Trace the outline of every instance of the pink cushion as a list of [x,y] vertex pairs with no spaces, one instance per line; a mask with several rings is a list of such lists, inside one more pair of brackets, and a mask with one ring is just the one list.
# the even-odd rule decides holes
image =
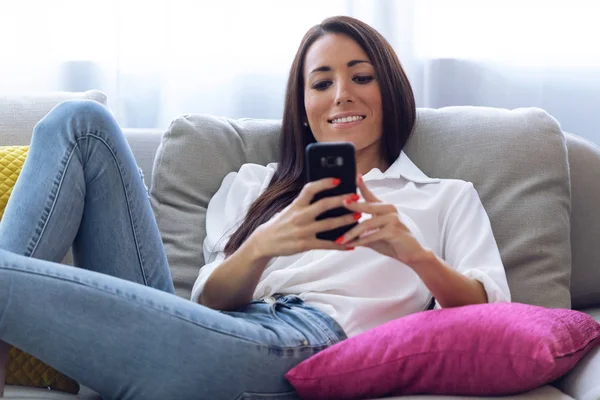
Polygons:
[[531,390],[555,380],[570,370],[587,352],[600,343],[600,324],[584,313],[566,309],[552,309],[516,303],[494,303],[426,311],[395,320],[337,344],[311,357],[290,370],[286,376],[301,397],[313,399],[353,399],[388,395],[429,394],[477,395],[482,396],[511,394]]

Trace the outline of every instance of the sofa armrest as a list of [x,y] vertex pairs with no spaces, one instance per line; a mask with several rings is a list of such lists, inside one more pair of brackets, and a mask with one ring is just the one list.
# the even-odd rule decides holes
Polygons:
[[573,370],[572,370],[553,384],[564,393],[578,400],[596,400],[600,399],[600,365],[600,347],[597,347],[591,351],[582,359],[578,363]]
[[[600,363],[600,346],[597,346],[578,362],[578,364],[567,374],[556,381],[554,385],[566,394],[578,400],[596,400],[600,399]],[[593,308],[585,310],[581,310],[594,318],[595,320],[600,322],[600,308]]]

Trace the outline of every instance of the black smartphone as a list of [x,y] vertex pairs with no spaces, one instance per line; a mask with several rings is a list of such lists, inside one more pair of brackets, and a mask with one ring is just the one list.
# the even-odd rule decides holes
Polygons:
[[[307,179],[309,182],[319,180],[325,178],[338,178],[342,181],[337,187],[320,192],[312,199],[311,204],[325,197],[356,193],[356,173],[355,150],[354,145],[350,142],[318,142],[307,145],[305,153],[307,173]],[[358,224],[356,222],[332,230],[320,232],[316,235],[318,239],[334,241]],[[345,215],[353,212],[344,207],[340,207],[326,211],[318,216],[317,220]]]

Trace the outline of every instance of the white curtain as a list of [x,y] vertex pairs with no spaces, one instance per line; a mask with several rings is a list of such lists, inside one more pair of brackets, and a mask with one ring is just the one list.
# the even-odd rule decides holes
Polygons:
[[534,106],[545,109],[560,122],[564,130],[576,133],[600,144],[600,2],[589,0],[450,0],[416,0],[414,12],[414,59],[417,67],[413,69],[412,79],[417,91],[420,105],[436,108],[453,105],[474,105],[510,108]]
[[413,84],[418,106],[480,105],[510,108],[532,106],[544,108],[559,120],[565,130],[575,132],[600,144],[600,41],[599,4],[592,0],[375,0],[305,0],[301,2],[274,0],[150,0],[92,0],[1,0],[0,5],[0,92],[37,92],[57,90],[77,91],[95,88],[108,94],[110,107],[124,127],[165,128],[173,118],[184,113],[207,113],[232,117],[280,118],[287,75],[298,44],[306,30],[328,16],[342,14],[357,17],[377,28],[395,48]]

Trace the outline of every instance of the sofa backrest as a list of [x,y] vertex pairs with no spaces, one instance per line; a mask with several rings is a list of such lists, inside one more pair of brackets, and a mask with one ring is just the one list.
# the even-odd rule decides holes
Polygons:
[[[416,131],[405,149],[410,158],[428,175],[445,178],[459,178],[473,182],[489,214],[505,265],[514,301],[554,307],[570,307],[569,285],[571,272],[570,229],[570,192],[568,158],[565,138],[557,122],[544,111],[537,109],[504,110],[478,107],[450,107],[441,110],[419,109]],[[209,200],[219,187],[223,177],[247,162],[265,164],[276,159],[280,121],[266,121],[247,119],[235,120],[204,115],[186,115],[175,120],[163,137],[155,162],[152,180],[151,199],[167,251],[178,293],[185,296],[191,287],[198,270],[203,264],[204,217]]]
[[[204,146],[218,156],[215,163],[206,167],[206,158],[201,163],[202,167],[196,169],[199,154],[191,155],[187,152],[180,153],[181,163],[176,163],[171,167],[194,171],[198,178],[204,184],[197,208],[186,209],[189,205],[182,202],[182,215],[172,220],[160,219],[168,252],[173,260],[172,267],[175,272],[178,294],[187,297],[203,260],[201,243],[203,237],[196,232],[191,236],[198,237],[200,241],[189,245],[189,237],[185,237],[185,229],[190,225],[203,227],[202,205],[210,200],[210,196],[217,190],[225,170],[236,170],[244,162],[260,162],[273,159],[276,155],[276,138],[280,125],[280,121],[244,120],[233,120],[208,116],[185,116],[175,120],[164,136],[159,130],[124,130],[137,161],[144,171],[148,185],[154,182],[152,171],[154,163],[161,160],[154,155],[160,146],[159,155],[164,152],[167,139],[179,136],[194,136],[194,146]],[[600,170],[600,147],[578,136],[565,133],[568,154],[571,191],[570,212],[570,241],[572,258],[571,291],[572,307],[577,308],[600,305],[600,254],[600,206],[600,186],[595,178]],[[83,93],[56,93],[45,95],[15,96],[0,96],[0,145],[23,145],[29,143],[33,126],[57,103],[64,100],[78,98],[89,98],[106,104],[106,96],[96,90]],[[409,155],[426,173],[433,174],[427,165],[422,163],[422,151],[428,144],[424,137],[418,139],[412,138],[406,150]],[[182,234],[187,254],[179,258],[181,248],[169,251],[169,247],[175,245]],[[172,189],[185,194],[187,188],[179,181],[170,183]],[[447,124],[449,114],[439,114],[438,123]],[[197,216],[191,220],[184,219],[191,213]],[[182,222],[181,228],[173,229],[177,222]],[[162,157],[163,166],[170,161]],[[191,264],[189,254],[196,257]],[[493,226],[496,218],[491,215]],[[462,144],[473,147],[474,143]],[[482,196],[485,205],[489,202]],[[196,184],[193,180],[185,184]],[[475,186],[481,188],[481,183]]]

